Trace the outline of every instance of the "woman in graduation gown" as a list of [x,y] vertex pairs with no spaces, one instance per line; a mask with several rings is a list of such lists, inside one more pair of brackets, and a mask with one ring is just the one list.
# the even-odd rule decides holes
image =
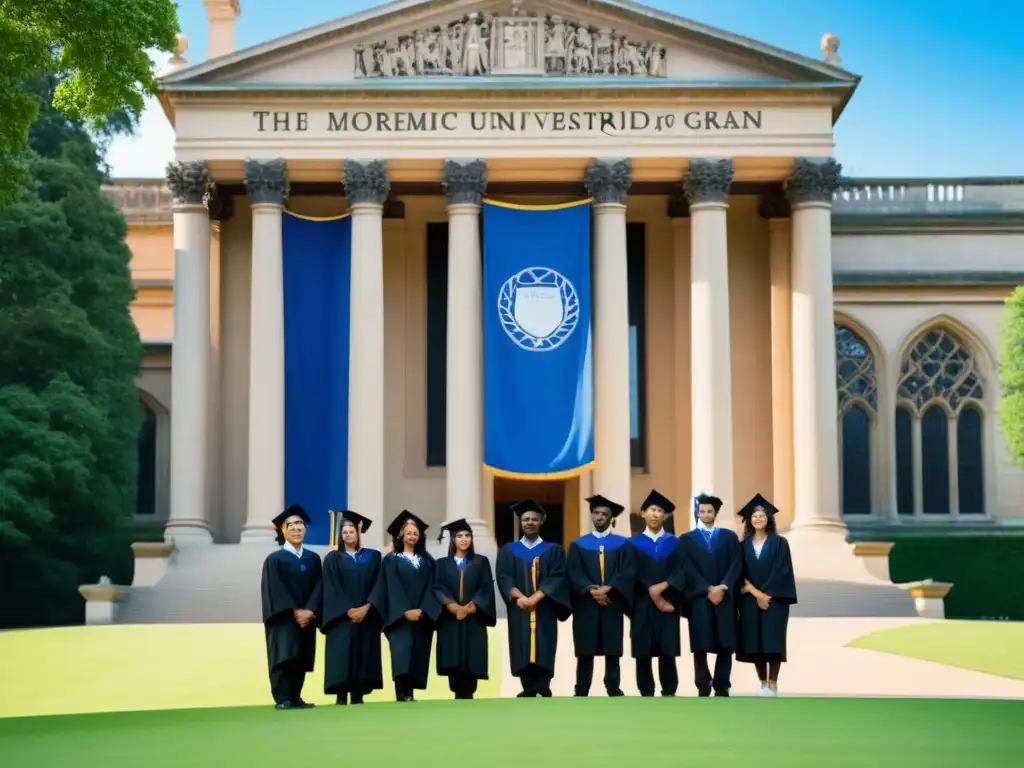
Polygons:
[[533,500],[526,500],[513,505],[512,510],[519,518],[523,538],[503,546],[499,552],[495,569],[499,594],[506,603],[510,666],[513,676],[519,677],[523,689],[519,698],[548,697],[552,695],[550,683],[554,674],[559,621],[565,621],[570,616],[570,605],[565,552],[560,545],[544,541],[539,536],[545,513],[543,507]]
[[321,613],[322,593],[322,567],[319,555],[302,547],[310,517],[300,505],[292,505],[272,521],[278,532],[279,549],[268,556],[263,565],[261,583],[262,612],[266,640],[271,691],[277,709],[310,708],[315,706],[304,701],[301,696],[306,674],[314,669],[318,617]]
[[[686,570],[686,582],[684,613],[688,620],[690,649],[693,659],[695,684],[701,697],[709,697],[713,689],[716,697],[728,697],[731,684],[732,657],[736,647],[736,599],[742,565],[741,548],[737,535],[731,529],[716,527],[715,522],[722,505],[721,499],[703,493],[693,498],[695,528],[680,537],[680,548]],[[716,655],[714,674],[710,673],[707,656],[710,652]]]
[[790,606],[798,602],[789,543],[776,532],[775,515],[779,510],[758,493],[738,514],[744,520],[743,565],[740,581],[739,632],[736,661],[754,664],[761,685],[758,696],[777,696],[777,683],[781,664],[786,661],[786,641]]
[[321,619],[321,631],[325,636],[325,693],[336,696],[338,705],[361,704],[366,694],[383,688],[381,649],[382,618],[379,608],[369,601],[381,569],[381,554],[377,550],[361,548],[361,535],[369,529],[372,521],[350,510],[339,513],[340,541],[337,549],[326,554],[323,565],[323,615]]
[[396,700],[406,702],[414,701],[414,690],[424,690],[427,685],[434,626],[441,609],[433,590],[435,560],[426,552],[424,534],[428,526],[412,512],[405,510],[387,528],[393,542],[393,550],[383,558],[380,578],[368,601],[379,608],[384,618],[384,633],[388,639]]
[[678,672],[675,661],[681,654],[680,615],[685,584],[685,572],[676,537],[664,530],[664,519],[675,510],[675,505],[656,490],[652,490],[641,506],[642,514],[646,527],[644,531],[632,537],[629,542],[633,548],[636,574],[631,625],[631,650],[636,663],[636,678],[639,691],[642,697],[654,697],[653,659],[658,658],[658,673],[662,696],[675,696],[678,688]]
[[496,610],[492,570],[488,558],[474,552],[472,529],[463,518],[442,526],[442,533],[447,530],[450,538],[448,556],[437,561],[435,568],[434,590],[435,598],[443,607],[437,623],[436,667],[438,675],[448,677],[449,686],[456,699],[473,699],[479,680],[488,678],[488,639],[487,628],[496,626]]
[[571,543],[567,557],[567,574],[571,595],[574,646],[577,662],[575,696],[588,697],[592,682],[595,656],[605,657],[605,687],[609,697],[622,697],[620,664],[624,643],[624,616],[630,615],[635,579],[632,547],[626,546],[628,539],[612,532],[611,527],[616,517],[624,511],[624,506],[599,495],[588,497],[594,530]]

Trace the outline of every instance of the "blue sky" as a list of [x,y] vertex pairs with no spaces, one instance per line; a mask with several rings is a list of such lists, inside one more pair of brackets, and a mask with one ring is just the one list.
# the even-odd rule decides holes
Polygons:
[[[1024,0],[686,0],[649,0],[651,6],[812,57],[818,58],[820,35],[830,31],[840,36],[843,66],[864,78],[836,128],[837,154],[847,176],[961,176],[1024,175],[1024,46],[1020,38],[1024,23]],[[249,46],[378,4],[370,0],[243,0],[237,31],[239,48]],[[172,133],[158,107],[150,105],[137,138],[118,140],[109,155],[115,176],[160,176],[171,154]],[[205,57],[207,46],[205,9],[202,0],[178,0],[180,24],[189,41],[188,62],[197,63]]]

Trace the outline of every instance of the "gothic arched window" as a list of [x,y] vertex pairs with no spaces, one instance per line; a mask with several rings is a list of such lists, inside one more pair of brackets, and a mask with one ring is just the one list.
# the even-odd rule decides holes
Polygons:
[[901,360],[896,418],[897,492],[900,514],[948,515],[953,514],[981,514],[985,511],[982,440],[984,383],[971,349],[951,330],[940,326],[925,331],[914,340]]
[[844,514],[870,514],[872,510],[871,474],[872,456],[877,404],[877,385],[875,361],[866,343],[850,327],[835,324],[835,337],[837,357],[836,379],[839,420],[839,440],[842,510]]

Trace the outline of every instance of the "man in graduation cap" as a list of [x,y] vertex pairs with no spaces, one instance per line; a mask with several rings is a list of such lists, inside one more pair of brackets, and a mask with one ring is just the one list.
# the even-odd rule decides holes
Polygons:
[[685,572],[676,537],[664,530],[664,521],[675,509],[674,503],[656,490],[652,490],[641,506],[645,530],[629,539],[634,551],[636,576],[631,627],[631,646],[636,665],[637,686],[642,697],[654,697],[653,659],[658,658],[659,678],[662,696],[675,696],[678,686],[676,661],[681,652],[680,611],[686,584]]
[[592,682],[595,656],[603,656],[605,660],[604,684],[609,697],[624,696],[621,689],[620,659],[623,653],[624,616],[629,614],[635,578],[631,548],[626,546],[628,539],[612,532],[612,524],[615,518],[624,511],[624,506],[599,495],[588,497],[593,531],[571,542],[567,558],[567,573],[571,595],[574,646],[577,659],[575,696],[588,697]]
[[519,518],[522,539],[503,545],[498,554],[495,571],[499,594],[506,603],[510,666],[512,674],[520,679],[523,690],[517,697],[551,697],[550,683],[554,674],[559,622],[567,619],[570,614],[570,605],[565,552],[561,545],[541,540],[540,529],[546,515],[542,506],[534,500],[526,500],[513,505],[512,510]]
[[[716,697],[728,697],[731,684],[732,655],[736,648],[736,603],[737,587],[742,568],[741,550],[738,537],[732,530],[716,527],[715,522],[722,505],[720,498],[703,493],[693,496],[694,529],[680,537],[680,548],[686,570],[685,613],[688,617],[690,648],[693,658],[695,684],[700,697],[708,697],[713,689]],[[709,671],[708,653],[716,654],[714,675]]]
[[306,674],[314,669],[318,617],[321,613],[322,593],[322,567],[320,557],[313,551],[304,549],[303,544],[310,518],[300,505],[292,505],[272,520],[278,532],[279,549],[268,556],[264,562],[261,581],[262,612],[265,629],[271,690],[277,709],[309,708],[315,706],[302,700],[301,694]]

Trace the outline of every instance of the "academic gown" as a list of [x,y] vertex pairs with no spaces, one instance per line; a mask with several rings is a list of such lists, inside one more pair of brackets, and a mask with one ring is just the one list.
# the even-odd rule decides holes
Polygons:
[[[737,535],[730,529],[714,528],[710,548],[700,529],[692,530],[680,537],[680,546],[686,572],[686,587],[684,593],[684,613],[688,619],[691,652],[730,653],[736,649],[737,636],[736,625],[736,597],[740,584],[739,579],[742,566],[741,548]],[[716,607],[706,596],[710,586],[725,585],[727,589],[723,601]]]
[[380,552],[372,549],[360,549],[355,556],[343,551],[329,551],[323,562],[323,613],[320,630],[325,636],[325,669],[324,690],[326,694],[336,695],[352,692],[365,694],[383,687],[381,643],[382,621],[381,611],[383,607],[372,605],[362,622],[355,624],[346,615],[350,609],[359,608],[368,603],[380,573],[382,560]]
[[[531,549],[518,540],[502,546],[496,562],[496,578],[499,592],[507,605],[507,621],[511,671],[514,676],[519,676],[532,663],[554,675],[559,621],[565,621],[570,615],[570,605],[565,552],[560,545],[542,541]],[[534,655],[531,660],[531,612],[521,610],[509,596],[513,586],[528,598],[537,590],[546,594],[533,612],[536,616],[535,629]],[[534,559],[539,559],[535,590],[532,572]]]
[[261,580],[262,612],[266,638],[269,671],[289,662],[300,661],[304,671],[310,672],[314,670],[317,628],[315,619],[304,630],[296,623],[293,612],[297,608],[311,611],[320,618],[322,606],[322,565],[319,555],[305,548],[301,557],[280,549],[268,555],[264,562]]
[[[427,685],[434,626],[440,612],[440,606],[434,595],[433,586],[435,561],[429,554],[421,554],[420,567],[416,567],[406,558],[394,553],[390,553],[383,558],[380,577],[370,598],[371,604],[383,606],[384,631],[389,643],[393,679],[409,674],[413,689],[424,690]],[[424,613],[418,621],[410,622],[404,617],[405,611],[419,609]]]
[[[642,532],[629,540],[634,552],[636,578],[635,582],[631,626],[631,648],[633,658],[678,657],[681,652],[680,614],[683,603],[683,593],[686,583],[685,572],[679,550],[678,540],[674,535],[666,533],[656,542]],[[665,581],[670,586],[661,594],[677,611],[665,614],[657,609],[648,592],[650,587]]]
[[[633,547],[626,546],[628,538],[615,534],[597,538],[592,532],[572,542],[569,549],[566,568],[571,596],[574,648],[577,657],[600,656],[622,657],[623,652],[624,616],[631,614],[635,577]],[[609,596],[611,605],[599,606],[590,595],[591,586],[610,586]],[[602,579],[600,563],[603,546],[604,574]]]
[[772,598],[769,608],[762,612],[753,595],[745,594],[739,598],[739,632],[736,661],[753,663],[762,660],[786,661],[786,639],[790,606],[797,603],[796,587],[789,544],[785,538],[770,532],[765,542],[759,558],[755,553],[752,540],[748,539],[742,543],[743,565],[738,588],[742,586],[744,579]]
[[[488,679],[488,645],[487,628],[496,626],[496,605],[494,593],[494,580],[489,560],[484,556],[476,554],[464,561],[461,569],[453,556],[438,560],[435,568],[434,595],[442,607],[437,626],[436,668],[439,675],[446,676],[457,673],[481,679]],[[446,600],[462,605],[473,602],[477,612],[460,621],[445,608]]]

